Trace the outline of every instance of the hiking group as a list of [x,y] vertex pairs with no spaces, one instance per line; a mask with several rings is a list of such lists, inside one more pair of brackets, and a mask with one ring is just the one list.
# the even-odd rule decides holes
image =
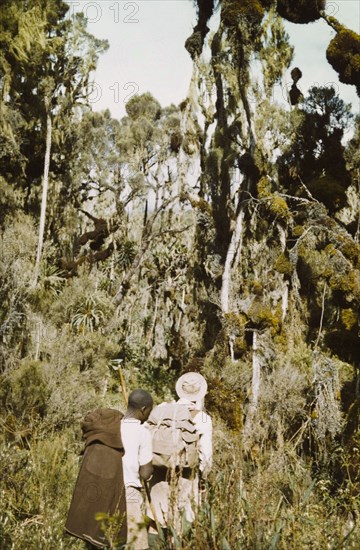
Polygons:
[[204,398],[207,392],[207,382],[200,373],[190,372],[181,376],[176,383],[177,401],[160,404],[153,408],[153,397],[143,389],[136,389],[129,396],[127,409],[124,415],[115,409],[98,409],[88,414],[81,425],[85,442],[83,457],[65,526],[66,532],[85,541],[88,549],[114,547],[132,550],[145,550],[149,548],[168,548],[168,541],[175,535],[179,535],[191,526],[200,503],[201,490],[212,465],[212,421],[204,409]]

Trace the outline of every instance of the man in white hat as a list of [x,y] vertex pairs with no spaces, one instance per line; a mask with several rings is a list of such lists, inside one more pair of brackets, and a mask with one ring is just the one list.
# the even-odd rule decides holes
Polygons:
[[[196,469],[185,468],[172,470],[155,467],[153,477],[150,483],[151,489],[151,510],[148,511],[148,515],[164,528],[170,525],[179,533],[181,532],[183,516],[190,523],[194,520],[196,510],[199,504],[199,477],[204,480],[212,467],[212,421],[210,417],[204,410],[204,398],[207,392],[207,384],[205,378],[200,373],[190,372],[181,376],[176,383],[176,392],[179,398],[177,403],[181,405],[187,405],[194,425],[199,438],[198,445],[199,461]],[[150,528],[149,533],[157,532]],[[156,518],[153,517],[155,511]]]
[[199,438],[199,469],[204,479],[208,475],[212,465],[212,421],[210,417],[204,410],[204,398],[207,392],[207,384],[205,379],[200,373],[190,372],[181,376],[176,383],[176,392],[179,398],[178,403],[183,404],[187,404],[192,412],[193,419]]

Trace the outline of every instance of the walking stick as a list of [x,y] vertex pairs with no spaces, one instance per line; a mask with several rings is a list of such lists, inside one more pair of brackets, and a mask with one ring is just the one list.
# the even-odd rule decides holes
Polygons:
[[150,490],[147,481],[143,479],[143,483],[145,490],[146,495],[149,505],[151,511],[153,515],[156,526],[160,539],[163,541],[163,538],[162,529],[157,517],[155,509],[151,500]]
[[115,371],[119,370],[120,383],[122,391],[125,400],[126,406],[128,403],[128,397],[124,378],[121,364],[123,360],[124,359],[116,359],[112,361],[112,367]]

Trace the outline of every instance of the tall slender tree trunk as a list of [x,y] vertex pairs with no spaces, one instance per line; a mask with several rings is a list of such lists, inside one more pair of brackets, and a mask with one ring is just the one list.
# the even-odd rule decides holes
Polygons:
[[181,306],[177,323],[176,327],[176,331],[178,332],[180,331],[181,321],[183,313],[185,310],[185,288],[183,288],[182,297]]
[[227,253],[222,277],[221,298],[221,308],[223,313],[228,313],[230,310],[231,284],[232,264],[241,246],[242,232],[243,227],[244,211],[241,210],[237,218],[235,227]]
[[46,215],[46,209],[48,189],[48,184],[52,137],[52,123],[50,110],[48,108],[46,124],[46,144],[43,179],[42,194],[41,209],[39,229],[39,235],[37,253],[36,261],[35,265],[33,286],[36,287],[39,275],[43,244]]
[[261,367],[259,355],[258,350],[258,335],[255,330],[253,333],[252,368],[252,380],[251,399],[249,405],[246,419],[244,428],[244,432],[243,436],[244,440],[245,447],[250,438],[255,417],[257,411],[260,387],[261,373]]

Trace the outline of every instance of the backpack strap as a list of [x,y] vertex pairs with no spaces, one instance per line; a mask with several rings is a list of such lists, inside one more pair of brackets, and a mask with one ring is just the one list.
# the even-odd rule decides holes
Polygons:
[[189,411],[190,415],[193,420],[200,411],[201,413],[201,411],[196,409],[192,409],[190,410]]

